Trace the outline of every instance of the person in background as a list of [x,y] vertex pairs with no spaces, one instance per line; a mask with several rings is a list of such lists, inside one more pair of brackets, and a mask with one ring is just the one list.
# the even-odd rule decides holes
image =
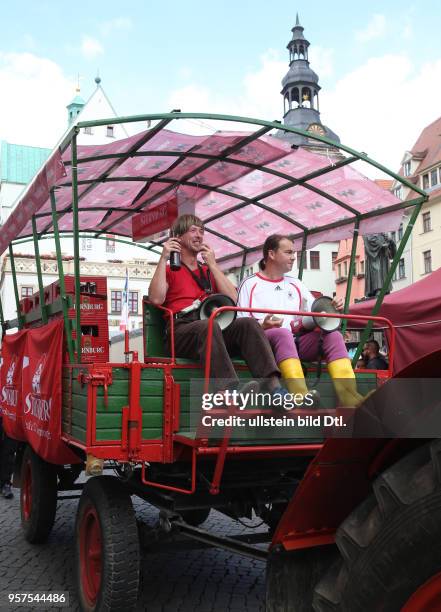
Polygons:
[[[204,226],[202,220],[193,215],[182,215],[175,222],[172,228],[172,237],[163,244],[163,250],[149,288],[149,300],[156,305],[162,305],[172,310],[174,318],[174,338],[176,355],[205,362],[207,338],[208,320],[200,320],[198,310],[186,311],[195,301],[205,297],[211,293],[221,293],[228,296],[235,302],[237,298],[236,288],[225,276],[217,264],[213,249],[204,242]],[[228,386],[238,383],[238,378],[229,354],[239,351],[249,367],[252,376],[261,379],[266,379],[268,390],[274,392],[280,389],[280,372],[275,362],[273,353],[267,338],[256,320],[237,319],[222,331],[218,323],[214,322],[211,361],[211,378],[220,380],[214,384],[219,392],[224,389],[222,379],[228,380]],[[173,251],[180,253],[181,268],[173,271],[166,262]],[[202,257],[203,263],[198,260],[198,256]],[[169,322],[167,331],[170,336]]]
[[2,423],[1,412],[0,413],[0,491],[2,496],[7,499],[12,499],[13,495],[11,487],[11,482],[13,470],[15,453],[16,452],[17,442],[6,435],[3,429]]
[[[338,331],[324,333],[315,330],[295,333],[301,317],[294,315],[273,315],[255,312],[251,313],[241,312],[239,316],[256,318],[267,336],[274,352],[277,363],[290,393],[299,393],[304,395],[308,392],[300,359],[310,361],[320,358],[320,337],[322,342],[323,353],[341,406],[354,406],[360,403],[362,396],[357,392],[355,376],[346,349],[342,334]],[[238,296],[238,307],[299,311],[310,311],[314,297],[304,284],[292,275],[291,271],[295,257],[294,244],[287,236],[275,234],[268,237],[263,245],[263,259],[259,262],[260,271],[244,280],[240,286]],[[333,304],[339,310],[343,309],[342,299],[334,299]]]
[[380,350],[379,343],[374,339],[369,339],[365,344],[363,348],[362,355],[363,364],[365,369],[382,370],[388,370],[388,365],[386,361],[380,354]]

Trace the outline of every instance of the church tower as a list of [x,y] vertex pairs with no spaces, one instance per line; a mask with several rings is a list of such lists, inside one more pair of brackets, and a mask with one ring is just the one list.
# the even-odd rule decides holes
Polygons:
[[85,104],[84,99],[80,95],[80,89],[78,85],[76,89],[76,94],[74,98],[67,107],[68,113],[68,126],[72,125],[78,115],[79,115]]
[[[296,24],[292,29],[292,37],[287,46],[289,53],[289,69],[282,81],[282,91],[284,110],[283,123],[288,126],[293,127],[340,142],[339,137],[320,121],[319,96],[320,87],[318,75],[310,68],[308,56],[310,43],[303,35],[304,28],[300,25],[298,13],[296,19]],[[319,151],[329,147],[318,142],[299,135],[281,131],[276,135],[292,144],[309,148]]]

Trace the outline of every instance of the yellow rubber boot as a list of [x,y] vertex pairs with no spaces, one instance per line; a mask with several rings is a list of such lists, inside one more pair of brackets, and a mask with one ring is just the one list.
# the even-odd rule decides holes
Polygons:
[[358,393],[356,383],[356,378],[349,358],[341,358],[328,363],[328,371],[333,381],[334,387],[341,406],[345,407],[355,407],[359,405],[363,399],[363,396]]
[[308,392],[300,360],[297,358],[288,358],[278,363],[278,366],[281,372],[283,380],[285,379],[287,388],[291,394],[296,394],[298,393],[304,395]]

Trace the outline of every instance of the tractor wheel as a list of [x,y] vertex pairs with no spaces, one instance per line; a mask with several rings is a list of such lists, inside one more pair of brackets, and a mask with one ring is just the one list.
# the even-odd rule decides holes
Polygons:
[[28,445],[24,452],[21,468],[21,487],[20,494],[21,522],[26,540],[33,544],[38,544],[46,541],[54,525],[57,503],[57,474],[55,466],[44,461]]
[[179,512],[185,522],[192,526],[196,527],[200,525],[206,521],[210,513],[211,508],[207,507],[209,508],[204,508],[188,510],[183,510]]
[[276,548],[271,551],[268,559],[266,577],[266,612],[311,612],[314,586],[329,566],[335,560],[336,552],[335,546],[323,546],[292,551]]
[[383,473],[373,484],[374,494],[368,498],[343,522],[336,534],[336,542],[341,556],[316,587],[313,602],[315,611],[368,612],[382,611],[395,612],[420,612],[441,609],[441,548],[438,544],[441,540],[441,441],[436,441],[418,448]]
[[81,610],[88,612],[116,612],[122,610],[129,612],[135,608],[138,594],[140,567],[140,554],[137,524],[130,496],[117,478],[109,476],[100,476],[89,479],[84,487],[77,511],[75,530],[76,548],[76,575],[77,589]]

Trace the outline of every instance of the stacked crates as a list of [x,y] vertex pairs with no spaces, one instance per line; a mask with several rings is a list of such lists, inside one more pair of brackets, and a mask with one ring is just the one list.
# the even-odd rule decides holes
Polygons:
[[[81,361],[85,363],[96,362],[102,363],[109,361],[109,337],[107,313],[107,278],[95,276],[80,276],[81,345]],[[73,275],[65,275],[65,288],[66,294],[71,295],[73,300],[75,299],[75,280]],[[59,281],[57,280],[49,286],[51,293],[51,302],[56,300],[61,296]],[[68,310],[68,317],[72,320],[76,319],[74,306]],[[72,330],[72,337],[76,339],[76,330]],[[65,361],[68,361],[67,349],[65,353]]]

